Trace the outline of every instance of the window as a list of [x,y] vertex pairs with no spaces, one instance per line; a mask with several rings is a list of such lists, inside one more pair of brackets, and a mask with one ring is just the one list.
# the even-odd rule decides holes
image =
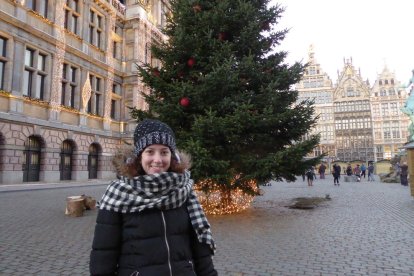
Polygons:
[[120,114],[121,86],[119,83],[113,82],[112,87],[112,94],[113,92],[111,103],[111,118],[114,119],[118,119],[120,118]]
[[47,55],[43,54],[36,50],[28,48],[26,48],[25,53],[25,66],[23,74],[23,95],[33,98],[42,99],[43,101],[44,97],[46,88],[45,82],[47,77],[46,69]]
[[78,87],[77,76],[78,68],[75,67],[65,63],[63,64],[62,77],[62,88],[61,101],[61,105],[70,107],[75,108],[76,106],[75,104],[77,96]]
[[352,87],[348,87],[346,90],[346,96],[348,97],[352,97],[356,96],[356,94],[353,88]]
[[374,131],[375,139],[380,139],[382,138],[381,125],[377,123],[377,124],[374,125]]
[[398,115],[398,104],[396,103],[390,103],[391,115]]
[[103,16],[97,14],[94,10],[90,10],[90,14],[89,19],[90,20],[89,25],[89,43],[101,48],[101,44],[103,31]]
[[91,74],[90,77],[90,81],[92,90],[91,93],[91,97],[88,103],[87,108],[87,112],[101,116],[102,116],[102,78],[96,76]]
[[118,42],[114,41],[113,42],[113,58],[117,58],[118,56],[119,48],[118,50],[119,45]]
[[47,18],[48,6],[48,0],[26,0],[24,3],[25,6],[30,9],[34,11],[39,14],[45,18]]
[[382,112],[382,116],[387,116],[389,115],[388,104],[389,103],[382,103],[381,106]]
[[309,69],[308,74],[311,75],[315,75],[316,73],[315,67],[309,67]]
[[400,138],[400,131],[399,122],[397,121],[392,121],[391,125],[392,137],[395,138]]
[[389,96],[394,96],[395,94],[395,89],[394,88],[390,88],[388,91],[389,93],[388,92]]
[[387,140],[391,139],[391,130],[389,122],[385,122],[383,126],[383,136],[385,140],[389,139]]
[[116,119],[117,109],[117,101],[115,100],[111,100],[111,117],[112,119]]
[[381,89],[380,92],[380,96],[386,96],[386,90],[385,89]]
[[374,117],[380,117],[380,113],[379,106],[378,104],[373,104],[372,107],[372,113]]
[[121,95],[121,85],[119,83],[115,83],[115,81],[112,86],[112,92],[118,95]]
[[66,0],[66,4],[64,8],[65,10],[65,18],[64,25],[65,29],[75,34],[78,34],[78,24],[80,16],[79,9],[78,0]]
[[7,47],[7,39],[0,37],[0,89],[3,90],[5,89],[5,69],[7,61],[8,61],[7,56],[6,45]]

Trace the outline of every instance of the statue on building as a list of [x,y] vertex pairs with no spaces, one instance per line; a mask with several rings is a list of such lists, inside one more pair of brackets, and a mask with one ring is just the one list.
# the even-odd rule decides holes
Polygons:
[[414,70],[412,70],[412,76],[407,87],[409,91],[409,96],[404,106],[401,110],[402,112],[410,117],[411,123],[408,129],[410,134],[409,141],[414,141]]

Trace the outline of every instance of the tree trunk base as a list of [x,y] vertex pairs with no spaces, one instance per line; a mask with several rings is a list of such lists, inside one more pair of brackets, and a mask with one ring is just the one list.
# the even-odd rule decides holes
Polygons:
[[65,214],[66,215],[73,217],[78,217],[83,216],[83,213],[85,209],[84,198],[81,196],[69,196],[71,197],[67,197],[66,205],[66,209]]

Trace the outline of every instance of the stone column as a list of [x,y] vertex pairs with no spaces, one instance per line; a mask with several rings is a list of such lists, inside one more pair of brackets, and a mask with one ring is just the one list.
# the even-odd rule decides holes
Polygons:
[[72,180],[78,180],[76,181],[83,180],[88,180],[88,152],[78,151],[73,153],[72,158]]
[[66,45],[65,42],[64,20],[65,18],[64,9],[62,9],[64,2],[63,0],[58,0],[55,6],[55,19],[54,32],[56,40],[55,54],[52,61],[52,72],[50,100],[49,120],[54,121],[59,121],[62,88],[61,83],[65,50]]

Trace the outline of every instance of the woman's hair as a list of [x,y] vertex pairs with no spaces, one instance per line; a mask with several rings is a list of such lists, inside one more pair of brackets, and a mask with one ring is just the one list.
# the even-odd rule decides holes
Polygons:
[[[133,147],[128,149],[121,150],[113,157],[112,162],[118,175],[125,176],[129,178],[146,174],[141,164],[141,153],[138,157],[134,153]],[[183,173],[187,169],[191,168],[191,157],[186,153],[177,151],[178,156],[179,154],[180,163],[172,154],[170,168],[167,170],[170,172]]]

